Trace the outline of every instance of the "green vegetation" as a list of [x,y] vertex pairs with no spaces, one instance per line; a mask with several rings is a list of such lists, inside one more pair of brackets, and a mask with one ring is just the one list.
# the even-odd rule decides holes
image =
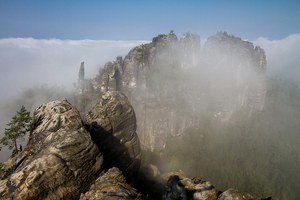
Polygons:
[[26,133],[30,130],[32,122],[32,117],[30,116],[30,112],[26,110],[25,106],[22,106],[20,110],[13,116],[11,122],[7,124],[8,128],[5,128],[4,136],[5,137],[1,138],[0,143],[6,146],[8,146],[9,149],[13,149],[12,155],[14,155],[20,151],[21,149],[18,145],[17,140],[20,138],[24,137]]

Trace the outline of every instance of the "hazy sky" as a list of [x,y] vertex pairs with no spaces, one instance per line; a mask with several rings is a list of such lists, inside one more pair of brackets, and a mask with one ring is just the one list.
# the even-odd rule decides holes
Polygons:
[[0,38],[15,37],[51,38],[66,39],[90,39],[121,40],[148,40],[160,33],[165,33],[173,30],[180,35],[185,32],[190,31],[199,33],[203,38],[211,35],[218,31],[225,31],[243,38],[253,40],[259,37],[265,37],[271,39],[281,39],[289,35],[300,32],[300,0],[294,0],[188,0],[126,0],[109,0],[105,1],[97,0],[24,0],[0,0]]

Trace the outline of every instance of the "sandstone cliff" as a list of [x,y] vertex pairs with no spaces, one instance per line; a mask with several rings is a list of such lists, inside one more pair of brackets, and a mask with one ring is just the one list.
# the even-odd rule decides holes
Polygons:
[[118,56],[114,62],[108,62],[93,81],[94,88],[103,92],[118,90],[124,92],[128,97],[136,111],[138,123],[138,131],[143,149],[160,150],[164,148],[167,138],[182,135],[188,127],[198,127],[203,118],[210,117],[223,122],[232,121],[236,118],[249,117],[263,109],[266,90],[265,81],[266,57],[263,49],[255,47],[252,43],[230,35],[224,32],[208,38],[202,48],[200,44],[200,37],[192,33],[186,33],[182,38],[178,38],[172,31],[170,34],[163,34],[153,38],[152,42],[135,47],[123,58]]
[[108,93],[103,94],[100,108],[96,107],[91,110],[91,115],[87,117],[87,121],[93,123],[99,123],[99,126],[93,125],[96,130],[105,130],[97,132],[93,128],[90,134],[86,128],[88,125],[83,124],[80,116],[78,110],[65,100],[61,101],[54,101],[44,104],[37,108],[34,114],[35,126],[33,130],[30,134],[28,143],[24,151],[4,163],[2,178],[0,182],[0,193],[1,199],[78,199],[81,193],[86,191],[95,180],[99,174],[110,167],[116,166],[121,168],[125,174],[135,174],[139,167],[139,162],[140,156],[138,139],[135,131],[136,121],[133,109],[125,96],[116,92]]
[[84,128],[78,110],[65,100],[63,101],[55,101],[44,104],[37,108],[34,114],[36,121],[36,127],[30,135],[29,141],[24,151],[12,158],[11,165],[6,167],[7,177],[0,182],[0,189],[1,199],[18,199],[22,200],[31,199],[70,199],[78,197],[80,193],[86,190],[89,184],[93,182],[96,176],[100,171],[103,160],[102,156],[96,145],[93,143],[89,134]]

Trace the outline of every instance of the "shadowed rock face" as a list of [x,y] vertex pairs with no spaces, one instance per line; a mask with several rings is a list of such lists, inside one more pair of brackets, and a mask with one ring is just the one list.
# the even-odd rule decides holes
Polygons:
[[80,200],[102,199],[112,200],[115,199],[126,199],[130,200],[137,199],[135,200],[141,199],[140,196],[137,191],[128,184],[127,185],[126,180],[125,178],[120,170],[114,167],[110,169],[105,173],[105,174],[99,177],[91,187],[89,191],[84,194],[80,195]]
[[113,166],[117,167],[123,172],[125,176],[129,177],[136,172],[139,167],[140,163],[141,154],[139,140],[136,133],[136,120],[134,111],[126,96],[120,92],[114,91],[104,92],[100,101],[88,114],[85,120],[87,125],[86,125],[91,135],[94,142],[96,143],[104,157],[104,168],[108,169]]
[[65,100],[63,101],[53,101],[42,105],[35,111],[34,116],[37,120],[36,126],[30,135],[28,144],[23,152],[14,159],[15,163],[11,170],[12,174],[5,179],[0,181],[0,193],[1,199],[74,199],[79,198],[80,193],[86,190],[88,186],[92,183],[99,172],[102,164],[102,157],[97,147],[92,141],[87,131],[83,128],[78,111],[70,104]]

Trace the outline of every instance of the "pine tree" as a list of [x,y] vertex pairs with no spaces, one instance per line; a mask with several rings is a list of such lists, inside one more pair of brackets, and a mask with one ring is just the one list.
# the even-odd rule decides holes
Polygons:
[[20,138],[24,137],[26,133],[30,130],[31,123],[32,121],[32,117],[30,116],[30,112],[26,110],[25,106],[22,106],[20,110],[18,111],[17,112],[15,116],[13,116],[11,122],[7,124],[8,128],[5,128],[4,138],[1,138],[0,143],[6,146],[8,146],[9,149],[13,149],[13,155],[19,152],[17,141],[18,138]]

